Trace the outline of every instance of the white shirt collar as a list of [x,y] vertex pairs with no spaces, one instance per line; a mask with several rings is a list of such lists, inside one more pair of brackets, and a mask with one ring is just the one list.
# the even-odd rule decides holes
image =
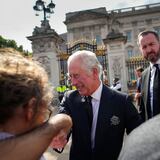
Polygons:
[[[150,62],[150,66],[152,70],[154,68],[153,64],[154,66],[154,64]],[[158,59],[156,63],[154,63],[160,65],[160,59]]]
[[94,99],[100,101],[102,90],[102,88],[103,86],[101,81],[99,88],[98,86],[97,90],[90,96]]

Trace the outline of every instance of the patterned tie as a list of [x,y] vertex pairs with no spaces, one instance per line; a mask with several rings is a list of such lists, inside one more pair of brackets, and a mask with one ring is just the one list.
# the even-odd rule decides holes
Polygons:
[[154,79],[153,88],[153,116],[158,114],[159,112],[160,114],[160,99],[159,101],[160,95],[160,71],[158,65],[159,64],[154,64],[154,65],[156,68]]
[[92,97],[91,96],[87,96],[86,99],[87,105],[86,103],[86,108],[88,116],[89,124],[90,130],[92,126],[93,115],[92,104],[91,99],[92,101]]

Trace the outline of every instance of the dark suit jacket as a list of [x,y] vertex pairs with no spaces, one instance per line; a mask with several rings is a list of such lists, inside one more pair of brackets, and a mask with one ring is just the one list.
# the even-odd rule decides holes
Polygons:
[[73,123],[72,134],[72,142],[70,152],[70,160],[103,160],[101,159],[110,160],[116,160],[119,154],[120,150],[122,146],[125,129],[129,134],[134,128],[138,126],[141,122],[140,118],[136,109],[131,102],[129,97],[125,94],[112,90],[105,86],[103,86],[98,115],[96,131],[95,138],[95,147],[93,151],[91,149],[90,133],[88,123],[87,114],[81,97],[77,91],[70,91],[66,92],[60,106],[60,111],[69,114],[72,118]]
[[[149,114],[150,114],[150,111],[149,111],[151,107],[150,106],[150,102],[149,100],[150,96],[149,91],[150,93],[150,88],[149,90],[150,86],[151,68],[149,67],[143,72],[142,77],[141,92],[142,97],[141,95],[142,100],[141,98],[142,104],[141,102],[140,110],[143,121],[145,121],[149,119],[150,118],[151,118]],[[157,107],[157,112],[156,114],[153,115],[156,115],[157,113],[160,113],[160,106]],[[160,99],[160,94],[159,97],[158,99]]]
[[147,108],[150,107],[149,101],[148,97],[149,99],[149,94],[150,78],[150,70],[151,70],[149,66],[148,68],[143,71],[142,76],[141,83],[142,81],[141,86],[141,103],[140,110],[140,114],[144,122],[145,121],[149,118],[148,117]]

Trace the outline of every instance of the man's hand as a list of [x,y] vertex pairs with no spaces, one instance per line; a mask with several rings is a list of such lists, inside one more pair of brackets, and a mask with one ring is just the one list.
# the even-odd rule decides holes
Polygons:
[[135,95],[135,100],[139,99],[141,97],[141,93],[138,93],[138,91]]
[[61,130],[59,134],[55,137],[53,139],[50,145],[50,147],[55,148],[53,149],[57,149],[64,148],[67,143],[67,133],[63,130]]

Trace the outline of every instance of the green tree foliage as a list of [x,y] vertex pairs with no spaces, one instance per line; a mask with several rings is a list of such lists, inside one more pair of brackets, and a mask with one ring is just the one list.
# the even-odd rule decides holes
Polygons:
[[25,51],[23,49],[23,46],[21,44],[18,48],[19,51],[21,52]]
[[7,46],[7,40],[5,39],[0,35],[0,46],[1,48]]
[[7,47],[9,47],[17,49],[18,47],[17,48],[17,43],[13,40],[7,40]]
[[0,34],[0,48],[3,48],[8,47],[13,48],[20,52],[23,52],[21,53],[25,56],[32,56],[32,53],[24,50],[22,45],[18,46],[17,45],[16,41],[14,40],[7,39],[3,38]]

